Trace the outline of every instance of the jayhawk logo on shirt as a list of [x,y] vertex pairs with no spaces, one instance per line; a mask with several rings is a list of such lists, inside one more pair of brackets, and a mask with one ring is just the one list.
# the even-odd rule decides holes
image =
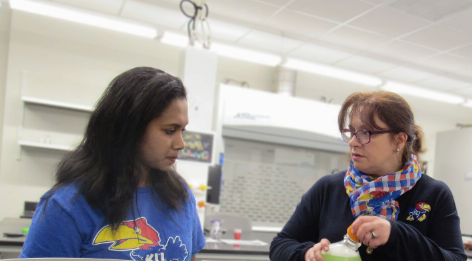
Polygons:
[[431,211],[431,209],[430,205],[424,202],[418,202],[415,207],[411,207],[409,210],[409,217],[406,219],[409,221],[414,221],[415,219],[421,222],[426,218],[426,214]]
[[111,251],[130,251],[130,256],[133,260],[162,261],[166,260],[185,261],[188,256],[188,252],[186,246],[181,240],[179,236],[169,237],[165,245],[161,245],[161,238],[159,232],[150,225],[148,223],[146,218],[142,217],[135,220],[127,221],[122,222],[118,229],[113,233],[111,226],[108,225],[99,230],[93,241],[93,245],[110,244],[108,249]]

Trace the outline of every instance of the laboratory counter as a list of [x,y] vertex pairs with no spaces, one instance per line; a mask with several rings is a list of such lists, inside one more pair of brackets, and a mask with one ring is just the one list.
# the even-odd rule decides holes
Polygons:
[[[269,247],[272,240],[276,234],[275,232],[254,232],[249,235],[243,235],[240,242],[257,240],[267,243],[267,244],[262,245],[229,244],[224,242],[225,239],[231,239],[233,235],[224,236],[221,238],[224,240],[217,243],[210,243],[214,240],[209,239],[206,245],[196,256],[197,261],[198,260],[269,260]],[[26,237],[21,235],[23,228],[28,228],[31,223],[31,219],[5,218],[0,223],[0,258],[7,259],[18,258],[19,254],[21,253],[23,244]]]
[[[220,242],[212,243],[216,241],[208,237],[206,246],[196,255],[196,260],[269,260],[269,249],[272,239],[276,236],[276,232],[253,232],[249,235],[242,235],[242,241],[261,241],[268,244],[255,245],[235,244],[230,243],[233,235],[223,235]],[[7,259],[17,258],[21,252],[25,237],[26,236],[21,236],[22,229],[29,227],[31,223],[31,219],[5,218],[0,223],[0,258]],[[472,250],[465,250],[468,257],[472,259]],[[9,237],[5,236],[7,234],[11,235]],[[229,243],[224,242],[229,239]]]

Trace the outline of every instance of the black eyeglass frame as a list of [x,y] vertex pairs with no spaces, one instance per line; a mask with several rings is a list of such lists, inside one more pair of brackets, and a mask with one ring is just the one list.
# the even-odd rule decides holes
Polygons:
[[[391,130],[377,131],[368,131],[364,129],[363,130],[359,130],[353,133],[352,132],[351,130],[347,129],[343,129],[341,133],[341,136],[344,142],[345,141],[347,143],[351,140],[353,136],[355,136],[358,142],[363,145],[370,143],[372,135],[388,133],[393,133],[395,132]],[[368,134],[368,140],[366,143],[362,143],[360,140],[359,136],[357,134],[358,132],[362,132],[361,131],[367,132]],[[347,140],[345,140],[345,136],[348,137],[343,133],[346,133],[349,132],[351,133],[351,137]]]

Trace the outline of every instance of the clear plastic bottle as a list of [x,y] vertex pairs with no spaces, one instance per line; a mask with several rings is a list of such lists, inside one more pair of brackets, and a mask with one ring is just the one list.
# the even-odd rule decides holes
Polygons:
[[358,249],[361,245],[358,241],[357,235],[352,233],[351,232],[351,225],[347,230],[347,234],[345,235],[343,240],[329,245],[329,250],[326,252],[322,250],[322,255],[325,261],[361,261],[361,258]]

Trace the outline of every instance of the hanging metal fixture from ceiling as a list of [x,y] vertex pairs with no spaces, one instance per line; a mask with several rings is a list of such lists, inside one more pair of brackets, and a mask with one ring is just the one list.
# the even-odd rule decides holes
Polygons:
[[180,3],[180,8],[183,14],[190,19],[187,25],[188,35],[191,46],[195,46],[197,42],[200,43],[204,48],[209,49],[211,44],[211,31],[208,19],[209,10],[207,5],[204,0],[182,0]]

